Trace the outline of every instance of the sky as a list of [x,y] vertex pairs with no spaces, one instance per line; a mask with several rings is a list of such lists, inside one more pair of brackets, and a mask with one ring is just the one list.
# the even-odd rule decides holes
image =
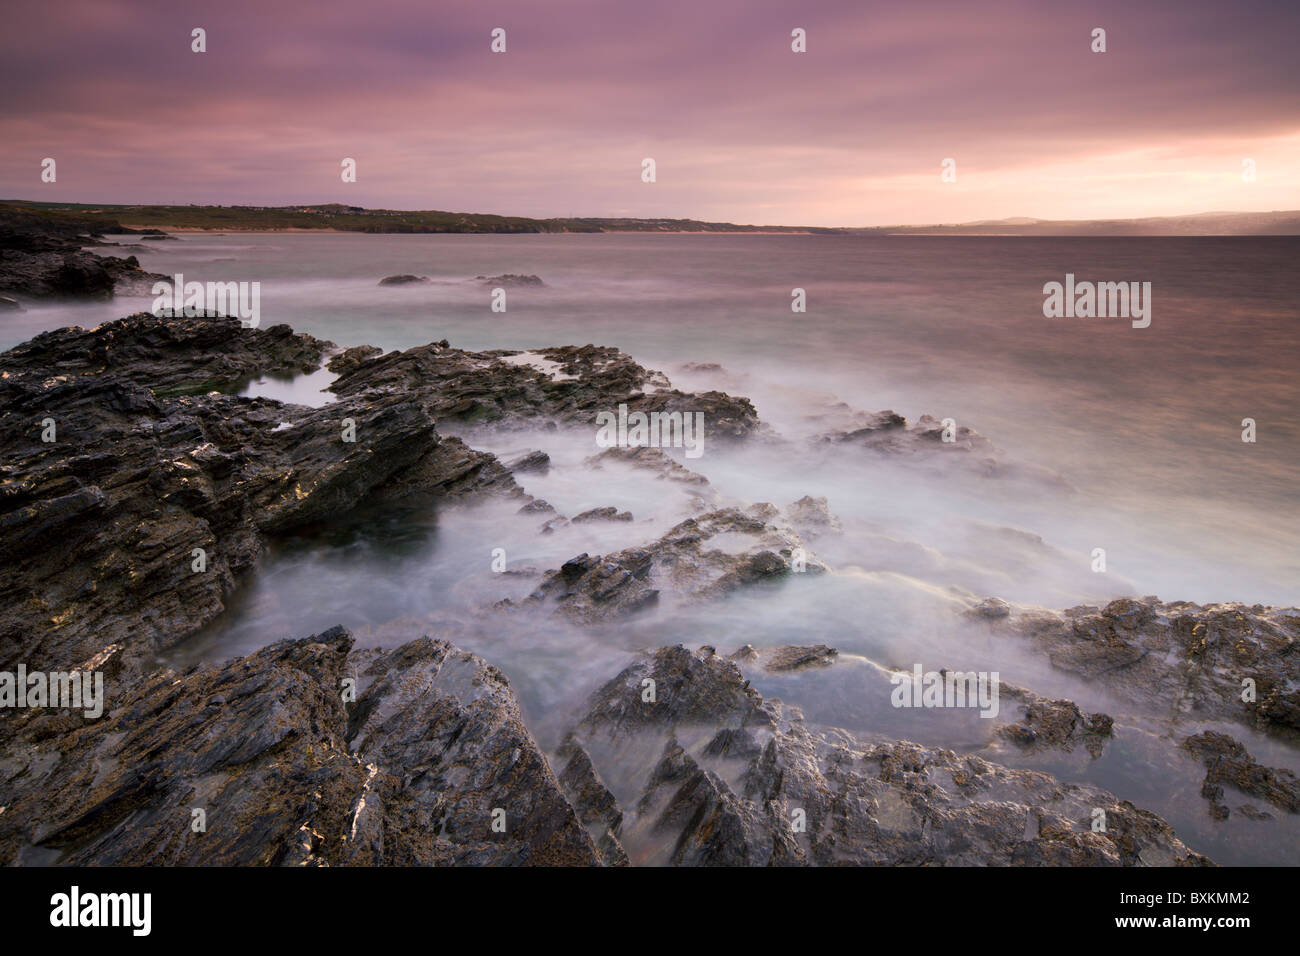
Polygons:
[[[963,222],[1010,217],[1058,219],[1118,218],[1300,208],[1300,4],[1291,0],[1060,2],[801,0],[451,0],[332,2],[325,0],[133,0],[9,0],[0,34],[0,198],[102,203],[287,205],[324,202],[528,216],[671,217],[758,224],[856,226]],[[341,181],[342,159],[356,159],[356,182]],[[41,182],[41,163],[55,158],[57,181]],[[806,53],[791,50],[793,29],[806,30]],[[1092,52],[1094,28],[1106,30],[1106,53]],[[206,30],[206,53],[191,50],[195,27]],[[490,50],[495,28],[505,29],[505,53]],[[641,181],[645,158],[655,161],[655,183]],[[955,181],[943,181],[943,160],[954,160]],[[1253,161],[1254,181],[1242,177],[1246,159]]]

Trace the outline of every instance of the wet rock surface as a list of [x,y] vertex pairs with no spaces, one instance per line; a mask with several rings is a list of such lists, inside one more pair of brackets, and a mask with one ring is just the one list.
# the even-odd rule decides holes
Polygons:
[[332,343],[294,332],[285,324],[261,328],[243,328],[237,319],[226,317],[162,318],[143,311],[88,330],[76,326],[42,333],[0,355],[0,372],[16,376],[77,376],[78,380],[118,377],[147,387],[159,395],[196,395],[233,389],[260,375],[305,373],[316,369]]
[[1109,692],[1140,707],[1162,711],[1173,718],[1232,721],[1293,740],[1300,734],[1300,610],[1228,603],[1201,606],[1188,602],[1163,602],[1150,598],[1142,600],[1118,599],[1101,608],[1079,607],[1057,612],[985,602],[972,609],[969,615],[986,623],[997,634],[1024,638],[1062,671],[1103,684]]
[[134,295],[148,294],[153,282],[167,277],[141,270],[135,257],[103,257],[84,250],[86,245],[100,245],[102,223],[96,225],[69,215],[53,218],[38,212],[7,205],[0,208],[0,291],[38,299],[57,298],[111,299],[115,293]]
[[397,395],[343,401],[316,409],[221,394],[173,395],[305,360],[324,344],[280,329],[250,330],[222,320],[165,320],[143,315],[89,330],[51,332],[0,356],[0,435],[7,452],[0,470],[0,541],[8,565],[0,591],[0,665],[37,660],[45,668],[73,666],[117,642],[132,662],[185,638],[219,613],[238,579],[254,567],[269,537],[336,518],[363,504],[389,504],[413,497],[491,493],[527,499],[494,457],[439,436],[425,408]]
[[1106,742],[1112,737],[1114,720],[1108,715],[1100,713],[1085,713],[1073,701],[1061,699],[1045,699],[1026,689],[1003,683],[1000,688],[1001,695],[1016,702],[1019,711],[1015,722],[999,728],[1000,736],[1025,749],[1033,751],[1057,749],[1069,752],[1077,745],[1084,747],[1093,758],[1101,756]]
[[[399,392],[418,397],[445,432],[465,434],[476,428],[516,429],[578,425],[596,432],[598,412],[616,413],[622,404],[631,412],[703,413],[704,433],[707,438],[742,438],[758,430],[758,417],[750,401],[718,392],[688,393],[669,388],[662,374],[642,367],[617,349],[590,345],[542,349],[532,353],[504,350],[474,352],[455,349],[443,342],[385,354],[343,371],[329,389],[340,396],[357,396],[379,392]],[[507,359],[535,355],[554,366],[551,372]]]
[[677,600],[695,601],[718,597],[746,586],[779,580],[792,572],[793,564],[801,558],[807,572],[825,571],[825,565],[807,551],[796,530],[774,505],[763,503],[744,508],[721,509],[685,520],[654,542],[603,556],[580,554],[549,573],[523,604],[550,606],[573,619],[586,622],[616,619],[658,604],[662,595]]
[[756,664],[766,670],[774,672],[790,671],[829,665],[837,654],[837,650],[826,645],[802,646],[787,645],[771,648],[757,649],[747,643],[727,658],[739,664]]
[[909,457],[923,463],[937,453],[987,478],[1020,480],[1069,492],[1075,491],[1068,480],[1057,472],[1029,463],[1010,460],[989,438],[951,418],[939,419],[925,413],[913,422],[892,410],[865,412],[842,403],[834,403],[813,423],[822,429],[808,443],[813,450],[863,450],[878,454]]
[[[571,765],[592,768],[591,815],[605,824],[634,863],[686,865],[1205,865],[1210,861],[1188,849],[1161,819],[1093,786],[1063,783],[1044,773],[1004,768],[981,758],[901,741],[874,743],[806,724],[796,709],[763,699],[728,661],[707,650],[692,652],[680,646],[660,649],[637,661],[599,690],[564,745]],[[1107,832],[1093,832],[1094,810],[1105,812]]]
[[[1271,768],[1259,765],[1242,744],[1225,734],[1208,731],[1184,739],[1180,746],[1201,761],[1207,770],[1201,794],[1208,801],[1211,815],[1217,819],[1227,819],[1230,815],[1225,788],[1230,787],[1241,793],[1259,798],[1289,813],[1300,813],[1300,780],[1290,771]],[[1267,818],[1265,814],[1248,805],[1238,808],[1243,815],[1254,819]]]
[[[117,699],[112,713],[101,720],[47,734],[49,716],[32,722],[0,754],[8,801],[0,820],[0,863],[84,863],[138,865],[591,865],[601,859],[521,718],[510,688],[498,670],[444,642],[421,638],[389,651],[349,656],[352,640],[345,630],[337,628],[309,638],[279,643],[227,664],[153,675]],[[358,694],[350,701],[345,680],[357,681]],[[195,809],[203,811],[203,830],[195,829]]]

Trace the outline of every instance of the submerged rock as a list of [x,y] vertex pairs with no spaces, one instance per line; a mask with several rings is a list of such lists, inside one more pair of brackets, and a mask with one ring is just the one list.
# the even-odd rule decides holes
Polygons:
[[480,275],[475,277],[476,281],[498,286],[544,286],[542,279],[536,275],[510,274],[503,274],[496,276],[488,276]]
[[[1260,766],[1242,744],[1225,734],[1208,731],[1183,739],[1181,747],[1201,760],[1207,770],[1201,792],[1210,804],[1210,814],[1217,819],[1227,819],[1231,813],[1225,801],[1225,785],[1251,796],[1258,797],[1290,813],[1300,813],[1300,780],[1288,770]],[[1245,817],[1257,819],[1269,816],[1247,806],[1239,808]]]

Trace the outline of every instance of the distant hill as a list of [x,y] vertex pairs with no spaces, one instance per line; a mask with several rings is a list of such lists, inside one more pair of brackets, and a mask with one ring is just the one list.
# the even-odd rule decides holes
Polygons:
[[24,229],[42,223],[61,232],[114,232],[122,229],[293,230],[328,229],[351,232],[382,233],[590,233],[614,232],[769,233],[828,235],[1049,236],[1267,236],[1300,235],[1300,210],[1253,213],[1215,212],[1173,217],[1096,220],[1045,220],[1021,217],[967,223],[851,228],[743,225],[685,219],[599,218],[561,218],[541,219],[473,213],[371,209],[334,203],[285,206],[116,205],[55,203],[9,200],[0,202],[0,228],[21,223]]
[[52,221],[103,225],[96,231],[109,232],[120,226],[184,229],[241,230],[328,229],[352,232],[387,233],[556,233],[647,232],[751,232],[764,231],[794,233],[810,231],[791,227],[762,227],[672,219],[531,218],[472,213],[370,209],[333,203],[276,207],[254,206],[163,206],[50,203],[12,200],[0,202],[0,218],[48,214]]
[[853,234],[876,235],[1030,236],[1091,237],[1114,236],[1300,236],[1300,211],[1275,211],[1271,212],[1210,212],[1183,216],[1130,219],[1068,220],[1045,220],[1029,218],[1015,218],[946,225],[911,225],[843,230]]

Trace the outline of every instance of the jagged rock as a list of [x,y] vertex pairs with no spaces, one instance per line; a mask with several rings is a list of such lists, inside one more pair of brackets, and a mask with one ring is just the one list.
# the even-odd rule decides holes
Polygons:
[[681,364],[681,370],[694,373],[717,373],[725,371],[723,366],[715,362],[696,362],[692,361]]
[[77,376],[85,380],[121,375],[162,395],[194,395],[233,390],[257,376],[314,371],[331,343],[293,332],[287,325],[245,329],[236,318],[169,318],[142,312],[87,330],[76,326],[42,333],[0,355],[0,372],[52,376]]
[[538,450],[532,450],[506,461],[503,466],[513,474],[527,473],[548,474],[550,465],[550,457],[545,452]]
[[0,210],[0,292],[12,292],[36,298],[60,297],[109,299],[117,292],[130,295],[149,294],[153,282],[169,278],[140,270],[137,258],[102,257],[82,249],[84,245],[97,243],[100,234],[96,229],[105,228],[111,223],[97,224],[67,216],[52,217],[35,210],[4,206]]
[[[116,693],[108,716],[41,737],[40,717],[0,754],[7,806],[0,816],[0,864],[18,862],[115,865],[301,865],[596,864],[601,858],[519,715],[518,706],[503,676],[476,657],[429,637],[348,659],[352,638],[340,627],[309,638],[283,642],[223,665],[156,674]],[[365,685],[353,703],[345,703],[346,677]],[[504,810],[504,833],[493,830],[493,810]],[[204,833],[193,828],[195,809],[203,810]]]
[[[591,622],[624,616],[656,604],[664,591],[677,599],[696,600],[712,598],[760,581],[779,579],[790,573],[795,551],[804,547],[801,539],[775,506],[763,503],[749,507],[722,509],[683,521],[653,543],[603,556],[579,555],[549,573],[525,604],[553,604],[559,611],[579,621]],[[810,571],[825,571],[825,566],[805,549],[806,568]],[[727,550],[710,547],[711,538],[728,536]],[[749,539],[749,546],[741,549],[734,539]]]
[[[1263,799],[1273,805],[1290,813],[1300,813],[1300,781],[1291,771],[1260,766],[1242,744],[1225,734],[1208,731],[1183,739],[1181,747],[1202,761],[1207,771],[1201,792],[1210,804],[1211,815],[1217,819],[1227,819],[1231,812],[1225,802],[1225,785],[1232,786],[1243,793]],[[1268,816],[1247,806],[1240,808],[1246,816],[1257,819]]]
[[966,426],[952,422],[950,426],[929,415],[922,415],[913,423],[892,410],[870,413],[857,410],[837,402],[818,418],[817,425],[832,427],[815,435],[809,444],[813,451],[851,447],[882,454],[911,456],[927,462],[935,454],[945,455],[945,461],[954,461],[984,477],[1003,479],[1018,479],[1068,492],[1076,490],[1064,476],[1052,470],[1027,463],[1005,461],[1002,454],[988,438]]
[[[529,353],[513,351],[468,352],[437,343],[401,351],[391,352],[343,372],[329,389],[340,396],[396,392],[420,400],[446,433],[490,426],[499,429],[530,429],[564,426],[596,428],[598,412],[616,412],[621,403],[631,411],[702,412],[706,438],[742,438],[757,430],[760,423],[750,401],[717,392],[694,394],[658,386],[648,394],[645,389],[662,380],[662,374],[643,368],[617,349],[593,346],[551,348]],[[555,372],[508,360],[512,357],[535,354],[554,366]]]
[[625,511],[620,512],[616,507],[601,507],[588,510],[577,515],[571,519],[571,523],[606,522],[630,522],[634,520],[632,513]]
[[977,604],[968,611],[969,616],[994,620],[1008,617],[1011,612],[1011,608],[1008,602],[995,597],[991,597]]
[[[591,839],[563,794],[562,787],[522,721],[517,703],[503,674],[477,657],[427,636],[375,657],[361,666],[360,677],[373,679],[348,715],[347,738],[357,759],[380,770],[374,789],[383,800],[379,820],[366,821],[369,838],[361,859],[349,858],[346,862],[387,863],[472,862],[476,864],[588,865],[602,862]],[[503,811],[504,833],[492,831],[495,810]],[[446,844],[454,853],[450,859],[439,859]]]
[[1021,702],[1018,721],[999,727],[999,734],[1024,749],[1034,751],[1057,749],[1070,752],[1076,744],[1081,744],[1093,758],[1101,757],[1106,741],[1112,736],[1113,718],[1103,713],[1088,714],[1082,711],[1073,701],[1061,699],[1051,700],[1010,684],[1003,683],[999,686],[1001,695]]
[[[395,395],[349,399],[317,409],[219,394],[165,397],[149,388],[184,392],[198,376],[230,381],[271,363],[295,361],[321,344],[274,328],[261,331],[201,320],[163,320],[145,314],[87,331],[77,329],[48,333],[0,356],[0,438],[7,451],[0,473],[0,544],[8,564],[0,589],[0,666],[67,667],[117,642],[132,667],[191,634],[218,614],[238,579],[253,568],[269,537],[336,519],[360,505],[484,493],[529,500],[494,458],[439,435],[421,404]],[[357,441],[344,441],[343,420],[351,419]],[[202,550],[205,569],[195,571],[196,549]],[[54,441],[42,441],[52,426]]]
[[571,804],[596,845],[606,865],[617,866],[627,865],[629,861],[617,835],[622,823],[623,816],[617,802],[596,773],[585,750],[568,739],[561,746],[558,756],[564,763],[558,776]]
[[1162,603],[1153,597],[1139,601],[1118,598],[1103,609],[1079,607],[1060,612],[1021,607],[997,618],[980,605],[970,614],[998,634],[1025,638],[1059,669],[1105,686],[1108,692],[1141,708],[1167,701],[1168,715],[1179,719],[1228,720],[1294,739],[1300,735],[1300,679],[1300,610],[1226,603],[1201,606],[1187,602]]
[[[733,664],[706,650],[694,654],[680,646],[661,649],[636,661],[593,695],[588,711],[572,731],[567,746],[571,755],[581,750],[619,807],[604,806],[605,819],[619,819],[618,838],[633,861],[678,865],[1203,865],[1210,861],[1188,849],[1163,820],[1094,786],[1063,783],[1042,772],[1009,769],[980,758],[905,742],[861,743],[843,732],[807,726],[797,711],[763,699]],[[1096,808],[1106,812],[1107,832],[1093,832],[1091,822]]]
[[729,659],[738,663],[751,664],[755,663],[769,671],[776,672],[789,671],[828,665],[838,653],[836,649],[823,645],[802,646],[788,645],[758,650],[748,643],[729,656]]
[[382,354],[382,350],[373,346],[363,345],[346,349],[330,358],[327,364],[329,370],[339,374],[353,370],[372,357]]

